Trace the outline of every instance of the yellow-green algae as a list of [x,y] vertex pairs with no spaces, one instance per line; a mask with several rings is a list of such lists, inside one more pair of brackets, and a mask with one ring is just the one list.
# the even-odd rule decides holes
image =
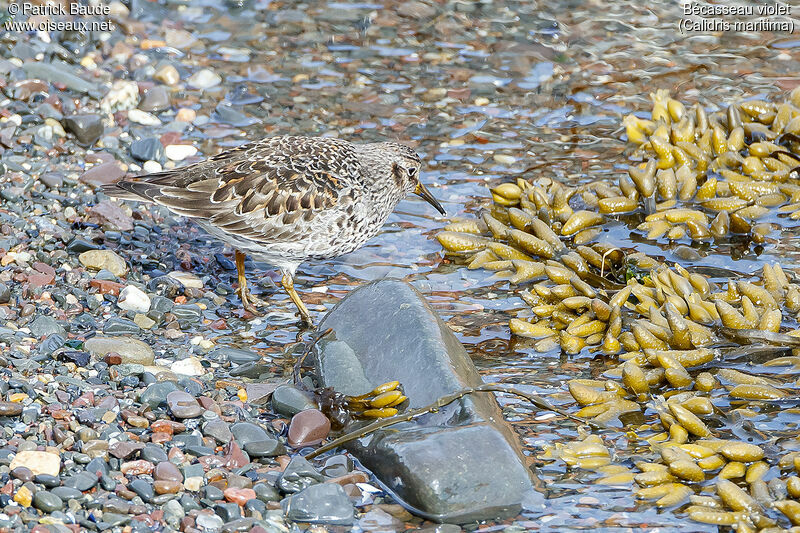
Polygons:
[[[600,180],[575,186],[547,178],[521,179],[492,188],[493,206],[478,219],[453,223],[436,237],[449,253],[466,257],[467,268],[492,270],[518,288],[531,311],[510,321],[512,335],[534,339],[536,349],[544,352],[559,348],[568,355],[592,350],[619,358],[619,366],[605,373],[604,379],[570,381],[567,388],[577,404],[575,414],[602,423],[617,423],[636,413],[656,413],[651,424],[623,424],[630,442],[639,442],[652,460],[635,462],[635,470],[616,463],[600,435],[587,434],[575,442],[547,447],[539,458],[598,472],[597,483],[635,486],[636,496],[662,507],[685,506],[679,509],[698,522],[736,527],[737,531],[770,531],[800,525],[800,442],[796,437],[758,446],[735,438],[725,423],[733,413],[744,419],[775,408],[774,402],[797,397],[797,375],[800,371],[800,329],[796,328],[800,302],[800,284],[777,263],[765,263],[759,275],[718,285],[699,273],[632,250],[623,250],[597,240],[603,226],[622,216],[644,217],[635,229],[647,240],[726,243],[733,237],[758,244],[768,242],[776,227],[763,220],[771,216],[800,218],[800,89],[795,89],[785,102],[748,101],[729,105],[726,110],[709,114],[699,104],[689,108],[662,90],[652,93],[653,108],[649,121],[630,114],[622,121],[632,148],[630,170],[616,181]],[[727,354],[753,343],[761,353],[776,354],[767,364],[779,370],[768,377],[726,368],[722,364]],[[720,413],[711,400],[730,406],[729,413]]]

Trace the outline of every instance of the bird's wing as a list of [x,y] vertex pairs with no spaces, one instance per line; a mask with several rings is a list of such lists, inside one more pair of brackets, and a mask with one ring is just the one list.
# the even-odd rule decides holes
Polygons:
[[199,219],[235,236],[261,242],[288,242],[298,240],[311,231],[310,222],[323,211],[346,208],[352,197],[347,193],[356,185],[353,176],[361,172],[360,164],[350,143],[333,139],[314,139],[294,137],[277,137],[239,147],[193,165],[120,182],[104,189],[110,195],[130,199],[132,194],[146,200],[166,207],[176,214]]

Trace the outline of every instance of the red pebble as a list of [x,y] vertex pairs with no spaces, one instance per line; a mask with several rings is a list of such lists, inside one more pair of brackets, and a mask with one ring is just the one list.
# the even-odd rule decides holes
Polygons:
[[104,358],[104,362],[110,366],[118,365],[122,363],[122,360],[120,355],[111,351],[110,353],[106,354]]
[[172,435],[173,433],[173,427],[170,421],[166,420],[158,420],[153,422],[150,427],[153,432],[161,432],[166,433]]
[[248,501],[256,498],[256,494],[253,489],[241,488],[235,488],[231,487],[224,490],[224,498],[230,502],[235,503],[239,505],[244,506]]
[[135,460],[121,464],[120,471],[126,475],[134,475],[151,474],[154,469],[154,465],[148,461],[142,460]]

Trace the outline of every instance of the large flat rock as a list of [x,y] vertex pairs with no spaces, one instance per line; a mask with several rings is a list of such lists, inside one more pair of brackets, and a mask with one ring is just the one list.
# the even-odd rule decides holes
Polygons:
[[[374,473],[384,486],[416,514],[438,521],[463,523],[476,520],[518,515],[523,495],[534,487],[535,478],[523,455],[516,435],[504,420],[493,394],[481,393],[467,396],[439,410],[409,422],[395,425],[348,444],[349,451]],[[401,280],[385,279],[368,284],[353,291],[328,313],[319,326],[319,332],[333,327],[333,332],[318,343],[316,351],[317,370],[324,385],[347,394],[361,394],[384,382],[399,379],[413,409],[430,404],[440,397],[464,388],[482,384],[482,380],[463,346],[416,289]]]

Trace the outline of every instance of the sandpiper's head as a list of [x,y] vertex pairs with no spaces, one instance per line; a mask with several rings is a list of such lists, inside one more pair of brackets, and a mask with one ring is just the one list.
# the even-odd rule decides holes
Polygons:
[[376,173],[383,178],[391,180],[392,188],[401,191],[403,197],[412,193],[421,197],[439,211],[442,215],[446,214],[445,210],[425,186],[421,183],[420,178],[422,163],[416,152],[405,145],[393,142],[385,142],[362,146],[374,148],[370,151],[368,164],[374,164]]

